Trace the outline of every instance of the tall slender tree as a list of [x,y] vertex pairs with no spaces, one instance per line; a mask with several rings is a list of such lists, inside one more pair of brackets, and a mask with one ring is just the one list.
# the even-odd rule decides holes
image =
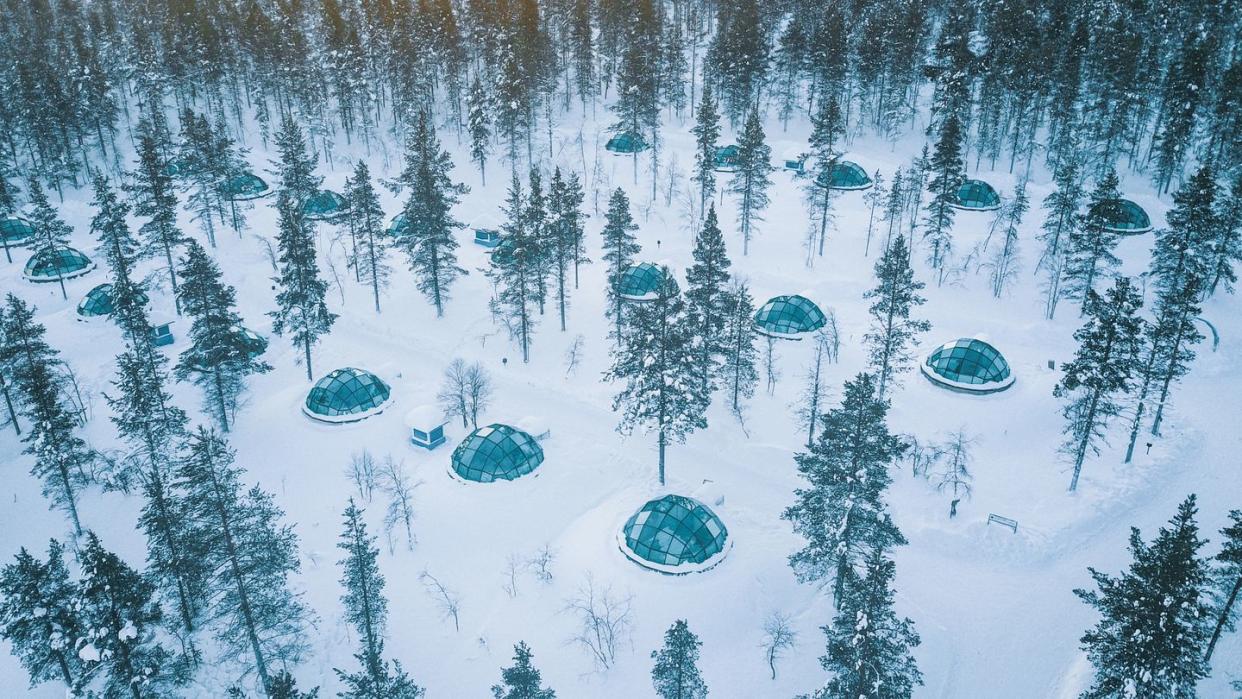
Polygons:
[[685,619],[679,619],[665,632],[663,648],[651,652],[651,657],[655,661],[651,673],[652,681],[656,694],[663,699],[705,699],[708,695],[708,690],[697,666],[701,641],[689,628]]
[[601,234],[603,239],[603,260],[607,265],[607,270],[609,301],[609,315],[613,318],[616,342],[621,342],[622,332],[624,302],[618,291],[622,274],[632,265],[634,257],[641,249],[633,233],[638,229],[631,216],[629,202],[623,190],[618,187],[610,197],[606,218],[606,222]]
[[[31,209],[30,222],[33,230],[30,247],[34,256],[52,256],[68,245],[73,229],[61,219],[48,200],[46,194],[37,180],[33,179],[28,182],[28,193]],[[63,298],[68,299],[63,276],[58,272],[57,279]]]
[[873,325],[863,339],[870,347],[871,367],[878,379],[877,398],[882,400],[896,377],[908,370],[913,350],[919,343],[918,336],[930,330],[930,322],[911,318],[911,311],[926,301],[919,293],[924,284],[915,280],[910,265],[910,255],[903,236],[895,238],[875,267],[877,286],[864,294],[865,299],[873,300],[870,310]]
[[273,320],[273,331],[279,335],[287,335],[296,347],[301,347],[308,380],[313,379],[312,348],[322,336],[329,332],[337,317],[328,310],[326,302],[327,282],[321,279],[317,261],[313,234],[307,225],[300,207],[287,200],[279,204],[279,229],[278,238],[280,270],[276,280],[279,290],[276,297],[277,309],[269,313]]
[[709,209],[703,225],[696,236],[692,255],[695,263],[687,270],[686,306],[691,320],[696,329],[695,361],[702,393],[708,395],[712,392],[726,346],[725,327],[728,311],[727,286],[731,278],[728,270],[731,265],[713,204]]
[[732,192],[738,196],[738,223],[743,242],[743,256],[747,255],[751,239],[757,232],[756,224],[763,221],[763,213],[770,203],[768,192],[771,182],[771,148],[765,142],[765,135],[760,121],[758,109],[752,109],[748,115],[738,144],[737,169],[730,186]]
[[76,601],[75,589],[65,562],[63,545],[53,538],[49,543],[47,561],[42,561],[21,547],[13,563],[0,567],[0,636],[10,644],[12,651],[29,675],[31,687],[50,681],[61,681],[71,692],[82,672],[81,661],[73,642],[85,632]]
[[387,251],[392,242],[384,233],[382,226],[383,213],[377,193],[372,184],[369,170],[364,160],[358,159],[352,177],[347,179],[344,196],[349,204],[347,221],[355,241],[351,262],[355,269],[358,280],[370,285],[376,312],[380,312],[380,294],[387,287],[391,272],[391,268],[387,260]]

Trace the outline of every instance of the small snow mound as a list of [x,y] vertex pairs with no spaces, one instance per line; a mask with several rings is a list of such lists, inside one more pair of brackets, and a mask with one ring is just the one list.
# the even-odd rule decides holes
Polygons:
[[78,654],[79,658],[84,662],[91,663],[98,662],[101,656],[99,651],[92,643],[87,643],[79,649]]

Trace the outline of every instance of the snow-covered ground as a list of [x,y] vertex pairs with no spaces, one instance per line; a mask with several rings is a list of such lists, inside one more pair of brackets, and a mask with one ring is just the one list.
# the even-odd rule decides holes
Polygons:
[[[392,385],[395,402],[385,413],[357,425],[333,426],[311,422],[298,409],[310,385],[290,343],[274,336],[266,357],[276,370],[254,379],[231,440],[252,481],[273,492],[301,538],[303,569],[295,581],[319,615],[309,659],[294,670],[301,686],[320,684],[328,697],[339,688],[332,667],[353,667],[354,640],[340,618],[336,539],[351,487],[343,471],[362,449],[402,461],[417,483],[417,544],[381,554],[391,611],[387,654],[400,660],[432,697],[484,697],[519,639],[529,642],[547,683],[566,697],[650,697],[650,654],[673,619],[685,617],[704,642],[701,667],[714,697],[786,697],[813,690],[823,680],[821,627],[833,617],[829,595],[796,581],[785,560],[801,543],[780,515],[799,483],[792,458],[804,439],[791,414],[810,355],[809,342],[778,344],[780,378],[771,396],[761,386],[742,425],[718,404],[709,412],[710,427],[669,450],[669,491],[706,497],[729,529],[734,547],[722,564],[705,574],[669,578],[638,567],[618,552],[614,535],[629,514],[662,490],[656,483],[654,436],[618,434],[610,403],[616,389],[599,378],[609,363],[602,264],[586,266],[563,334],[550,310],[535,334],[530,365],[488,315],[487,254],[462,231],[460,257],[470,274],[457,284],[443,319],[417,294],[401,259],[380,315],[373,311],[368,290],[353,282],[331,226],[319,226],[324,275],[340,282],[329,299],[340,320],[314,353],[316,376],[346,365],[372,370]],[[927,684],[916,696],[946,698],[1073,698],[1090,677],[1077,638],[1096,618],[1071,592],[1090,583],[1087,566],[1115,572],[1127,563],[1126,538],[1131,524],[1150,536],[1188,493],[1198,493],[1202,530],[1212,539],[1229,509],[1242,506],[1238,469],[1242,331],[1237,298],[1221,295],[1204,308],[1222,335],[1218,352],[1203,344],[1191,375],[1176,390],[1163,437],[1127,467],[1112,449],[1088,462],[1077,494],[1066,492],[1069,474],[1056,452],[1062,423],[1048,363],[1070,359],[1079,309],[1065,301],[1055,321],[1045,321],[1034,267],[1049,175],[1037,165],[1028,192],[1034,205],[1023,226],[1021,273],[1009,296],[992,299],[985,274],[971,273],[940,288],[930,282],[920,313],[934,324],[921,349],[958,337],[981,336],[1003,351],[1018,378],[1010,391],[973,397],[934,387],[914,370],[893,395],[893,430],[934,439],[960,427],[976,438],[974,495],[950,521],[947,498],[925,480],[898,472],[888,502],[910,545],[896,551],[898,610],[915,621],[923,643],[915,652]],[[827,368],[833,387],[864,369],[868,290],[881,233],[863,256],[868,212],[861,192],[840,193],[826,253],[807,268],[803,246],[807,218],[798,183],[778,171],[762,231],[743,258],[730,194],[720,213],[736,275],[748,278],[757,304],[776,294],[803,293],[838,316],[843,338],[840,362]],[[494,377],[495,397],[483,420],[512,423],[533,415],[552,427],[538,476],[484,486],[458,483],[445,473],[452,449],[467,432],[451,422],[449,443],[429,453],[409,445],[401,418],[408,409],[433,400],[445,367],[454,357],[481,361]],[[589,116],[579,136],[576,116],[563,116],[552,148],[561,167],[585,173],[590,255],[596,259],[608,190],[619,185],[631,194],[645,261],[666,261],[681,273],[691,262],[682,201],[651,200],[649,158],[640,156],[637,184],[631,158],[602,152],[603,135]],[[89,439],[100,449],[116,445],[105,402],[120,333],[108,322],[77,323],[73,306],[106,275],[102,270],[68,283],[68,302],[54,285],[36,286],[21,280],[21,251],[12,265],[0,265],[0,287],[37,304],[39,317],[90,393]],[[0,434],[0,554],[6,559],[21,546],[40,550],[67,530],[60,514],[49,511],[12,430]],[[275,293],[262,237],[274,242],[275,218],[270,199],[258,201],[243,238],[223,230],[216,253],[248,326],[267,334]],[[588,578],[633,601],[633,633],[612,669],[600,672],[571,640],[577,625],[565,605]],[[81,505],[83,522],[133,565],[142,566],[145,545],[134,527],[140,498],[91,492]],[[454,157],[456,178],[473,188],[456,212],[462,221],[498,216],[508,179],[508,165],[492,161],[485,187],[452,132],[440,133]],[[846,157],[888,178],[921,148],[918,128],[896,146],[867,137],[852,142]],[[798,646],[771,681],[760,646],[764,618],[774,610],[790,615],[798,633]],[[502,587],[507,557],[529,557],[547,544],[557,553],[550,585],[524,573],[513,598]],[[1226,637],[1199,695],[1224,698],[1229,677],[1242,677],[1242,637]],[[461,596],[461,630],[456,632],[417,579],[425,569]],[[662,169],[674,158],[684,173],[692,163],[691,123],[666,123]],[[960,257],[986,236],[994,214],[958,212],[953,231]],[[62,214],[76,229],[74,245],[91,253],[89,192],[69,195]],[[1143,177],[1129,176],[1122,188],[1162,226],[1169,197],[1158,198]],[[805,143],[807,126],[766,124],[775,160]],[[0,696],[25,696],[25,674],[0,643]],[[1121,242],[1126,274],[1144,272],[1153,237],[1150,233]],[[340,192],[349,170],[338,146],[335,163],[320,163],[326,186]],[[205,667],[191,696],[219,696],[226,672]],[[565,353],[578,334],[584,337],[584,359],[575,374],[566,376]],[[1017,179],[1003,168],[978,172],[1007,197]],[[199,420],[197,389],[176,385],[177,401]],[[371,155],[372,172],[393,177],[400,157]],[[986,524],[989,512],[1018,520],[1017,533]],[[262,172],[271,166],[252,133],[250,162]],[[383,494],[366,515],[373,531],[382,532]],[[184,323],[175,326],[171,358],[185,348]],[[172,309],[166,288],[153,293],[155,308]],[[57,697],[63,690],[48,685],[28,696]],[[382,193],[389,216],[400,208],[397,197]],[[931,281],[916,246],[920,278]],[[1120,422],[1112,442],[1125,447]]]

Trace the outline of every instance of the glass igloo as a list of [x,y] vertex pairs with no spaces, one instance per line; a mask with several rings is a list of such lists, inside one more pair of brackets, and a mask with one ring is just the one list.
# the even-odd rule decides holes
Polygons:
[[623,271],[617,283],[617,292],[620,297],[629,301],[650,301],[656,299],[664,280],[664,275],[660,266],[647,262],[631,266]]
[[225,182],[222,188],[222,192],[227,199],[237,201],[251,200],[263,197],[270,193],[268,185],[263,179],[252,173],[242,173],[231,178]]
[[625,522],[617,537],[619,547],[626,556],[641,566],[667,574],[680,575],[708,570],[716,566],[726,555],[732,543],[726,527],[711,509],[694,498],[671,494],[649,501]]
[[[115,309],[112,293],[113,283],[104,283],[96,286],[86,293],[78,305],[76,311],[80,319],[87,319],[112,315]],[[142,303],[146,303],[148,299],[145,293],[139,290],[138,295]]]
[[472,482],[489,483],[501,480],[511,481],[534,471],[543,462],[544,456],[542,448],[533,436],[519,429],[503,424],[492,424],[475,430],[458,445],[451,457],[451,472],[459,479]]
[[393,217],[387,229],[387,234],[394,238],[400,238],[407,234],[409,225],[404,212],[401,212]]
[[1000,207],[1000,197],[994,188],[985,181],[974,179],[967,179],[960,186],[956,195],[956,201],[952,204],[957,208],[965,210],[980,211],[993,210]]
[[626,131],[615,135],[609,139],[605,146],[606,150],[616,153],[637,153],[646,150],[649,146],[641,134],[630,131]]
[[62,281],[85,275],[95,268],[95,263],[82,253],[73,248],[66,246],[39,250],[29,259],[24,268],[23,275],[27,280],[38,283]]
[[950,389],[972,393],[990,393],[1004,390],[1011,386],[1015,379],[1007,362],[997,349],[982,340],[971,338],[963,338],[943,344],[932,352],[920,366],[924,375],[934,383]]
[[1091,213],[1101,217],[1107,230],[1121,234],[1132,235],[1144,233],[1152,230],[1151,220],[1147,213],[1135,202],[1125,199],[1112,199],[1101,202],[1092,209]]
[[34,230],[31,224],[25,219],[18,217],[7,217],[0,220],[0,239],[6,247],[20,247],[29,244],[34,234]]
[[813,332],[826,325],[826,318],[821,310],[810,300],[800,295],[784,295],[774,297],[764,304],[753,316],[758,332],[768,336],[786,339],[801,339],[802,335]]
[[342,215],[349,207],[347,200],[341,195],[330,190],[321,190],[304,201],[302,205],[302,211],[307,218],[319,221],[330,221]]
[[304,413],[315,420],[332,423],[343,423],[359,421],[382,412],[391,403],[391,391],[389,385],[370,372],[350,367],[333,370],[317,382],[311,389],[302,407]]
[[872,186],[873,182],[865,170],[859,164],[846,160],[840,160],[835,163],[824,173],[817,178],[817,183],[821,186],[826,186],[830,189],[839,190],[863,190]]

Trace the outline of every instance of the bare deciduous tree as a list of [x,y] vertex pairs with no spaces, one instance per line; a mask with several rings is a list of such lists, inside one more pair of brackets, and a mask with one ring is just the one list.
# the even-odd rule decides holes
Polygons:
[[957,516],[957,504],[963,499],[969,499],[973,489],[973,477],[969,469],[972,458],[970,451],[976,440],[968,436],[960,428],[950,436],[943,448],[944,452],[943,467],[936,475],[938,479],[936,487],[938,492],[951,491],[950,518]]
[[457,594],[425,570],[420,574],[419,579],[429,594],[435,598],[437,606],[441,613],[443,619],[453,619],[455,630],[460,631],[460,622],[459,618],[460,608],[460,600]]
[[929,477],[931,469],[944,457],[944,445],[934,442],[920,440],[916,435],[908,434],[901,437],[911,446],[907,452],[907,460],[911,467],[912,476],[917,476]]
[[579,623],[578,632],[569,640],[586,648],[600,669],[607,669],[614,664],[619,647],[628,640],[632,624],[632,595],[617,596],[609,586],[598,586],[592,575],[588,573],[576,596],[566,602],[564,610],[576,616]]
[[464,428],[472,427],[477,428],[479,413],[486,409],[491,397],[491,379],[485,368],[478,362],[467,365],[465,361],[457,357],[446,367],[443,384],[437,398],[447,417],[460,416]]
[[411,483],[402,463],[396,461],[388,454],[379,467],[377,474],[378,487],[388,495],[389,501],[383,522],[390,552],[394,553],[395,545],[394,532],[400,526],[404,531],[407,550],[412,550],[416,540],[412,530],[412,520],[414,516],[413,501],[413,490],[419,483]]
[[525,567],[519,555],[512,553],[507,556],[505,567],[503,572],[504,580],[502,587],[509,597],[513,598],[517,597],[519,592],[518,581],[521,571]]
[[548,545],[544,545],[539,551],[527,561],[527,565],[539,581],[544,584],[550,584],[553,579],[551,568],[556,558],[556,553]]
[[351,459],[346,471],[347,478],[353,483],[359,495],[359,499],[369,504],[373,499],[374,491],[377,486],[377,461],[368,449],[351,455]]
[[796,633],[793,629],[787,616],[778,612],[771,612],[764,621],[764,638],[761,645],[771,672],[771,678],[776,679],[776,663],[781,658],[785,651],[793,649],[796,643]]
[[565,354],[566,370],[566,376],[570,376],[574,375],[582,359],[584,343],[584,336],[579,333],[574,339]]

